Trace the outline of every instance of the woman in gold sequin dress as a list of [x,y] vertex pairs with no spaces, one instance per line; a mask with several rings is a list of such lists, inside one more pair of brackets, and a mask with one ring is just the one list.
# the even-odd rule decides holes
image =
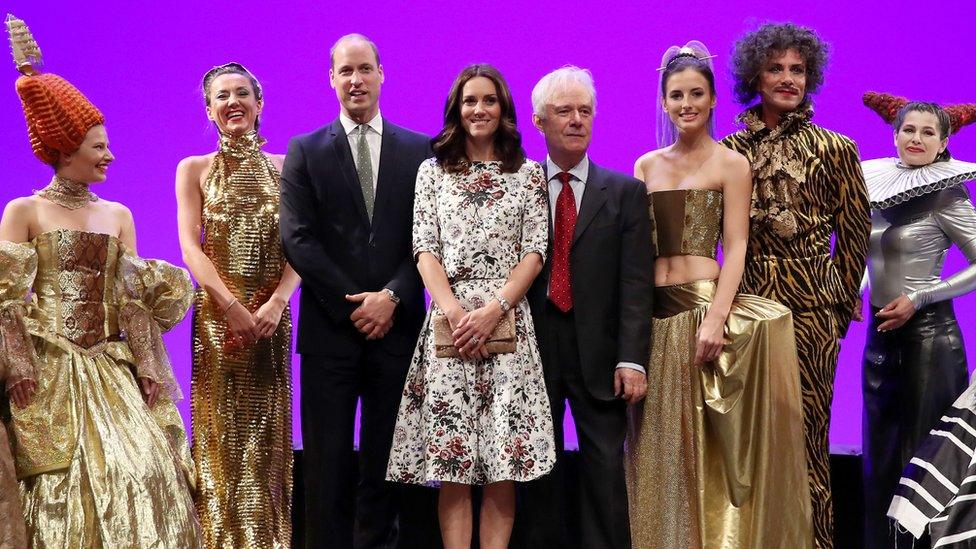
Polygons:
[[[631,408],[626,456],[633,547],[717,548],[810,547],[812,543],[799,384],[791,312],[782,305],[756,296],[736,293],[744,267],[751,188],[750,170],[745,157],[721,146],[711,137],[712,111],[715,105],[714,77],[706,48],[694,41],[682,48],[671,47],[662,59],[660,92],[662,109],[658,124],[660,149],[647,153],[636,162],[634,175],[646,183],[650,196],[655,252],[655,292],[651,355],[648,365],[648,390],[645,402]],[[723,264],[715,260],[718,239],[723,241]]]
[[[201,547],[202,539],[192,502],[193,466],[181,417],[173,404],[180,396],[160,334],[184,318],[193,290],[186,272],[164,262],[139,259],[135,254],[136,237],[131,212],[121,204],[102,200],[89,190],[89,183],[104,181],[112,157],[102,115],[75,87],[55,74],[38,74],[39,52],[22,21],[7,17],[15,59],[22,76],[17,83],[35,156],[56,170],[50,185],[32,195],[8,202],[0,222],[0,371],[6,394],[0,401],[13,452],[0,446],[0,547]],[[8,483],[11,457],[15,467],[19,490]],[[19,502],[9,500],[19,492]]]
[[186,262],[198,283],[193,322],[192,420],[194,457],[198,466],[196,501],[208,547],[261,548],[290,546],[291,536],[292,455],[291,418],[291,323],[288,302],[300,279],[282,255],[278,225],[279,179],[283,156],[262,153],[263,139],[257,134],[263,92],[256,78],[240,64],[230,63],[212,69],[204,76],[203,89],[208,115],[220,132],[218,152],[186,158],[178,166],[176,180],[181,248]]

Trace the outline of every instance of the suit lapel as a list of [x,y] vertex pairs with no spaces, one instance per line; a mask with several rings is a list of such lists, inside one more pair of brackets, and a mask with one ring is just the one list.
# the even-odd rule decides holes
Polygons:
[[369,221],[361,188],[352,155],[347,136],[340,120],[337,118],[333,123],[331,130],[332,140],[332,146],[340,172],[343,174],[343,178],[350,190],[363,223],[369,226]]
[[[551,252],[553,241],[553,234],[554,229],[553,225],[552,208],[552,202],[556,197],[551,196],[549,192],[549,185],[548,162],[543,162],[542,167],[546,181],[546,185],[545,186],[547,194],[547,210],[546,208],[548,222],[549,242],[549,251]],[[550,254],[547,253],[547,259]]]
[[552,202],[556,197],[550,196],[549,187],[548,162],[544,161],[541,164],[546,182],[545,187],[547,195],[547,205],[546,210],[548,222],[548,242],[543,269],[539,276],[539,278],[545,281],[546,287],[548,284],[549,272],[551,268],[551,261],[554,248],[554,231],[552,211]]
[[603,206],[607,200],[606,191],[607,187],[598,167],[591,161],[589,165],[589,169],[579,212],[577,218],[573,239],[574,246],[582,234]]
[[383,221],[391,196],[395,191],[396,170],[398,149],[398,140],[396,136],[397,127],[383,119],[383,132],[381,142],[380,158],[378,170],[371,237],[377,233],[377,226]]

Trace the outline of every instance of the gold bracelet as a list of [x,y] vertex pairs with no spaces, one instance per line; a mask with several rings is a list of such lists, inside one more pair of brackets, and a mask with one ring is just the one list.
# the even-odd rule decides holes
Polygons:
[[236,298],[232,298],[231,302],[226,306],[223,312],[225,318],[227,314],[232,307],[239,302]]

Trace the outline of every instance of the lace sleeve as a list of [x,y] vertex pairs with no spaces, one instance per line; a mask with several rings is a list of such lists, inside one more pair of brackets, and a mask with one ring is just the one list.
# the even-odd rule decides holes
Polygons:
[[0,381],[5,381],[7,389],[22,381],[34,378],[35,353],[32,341],[24,321],[28,306],[26,298],[36,275],[37,267],[37,257],[33,247],[28,244],[18,244],[6,241],[0,241],[0,319]]
[[160,384],[174,402],[183,398],[177,382],[161,335],[183,319],[192,301],[192,286],[187,272],[164,261],[143,259],[127,254],[120,260],[119,273],[120,296],[119,325],[134,356],[137,376],[151,379]]

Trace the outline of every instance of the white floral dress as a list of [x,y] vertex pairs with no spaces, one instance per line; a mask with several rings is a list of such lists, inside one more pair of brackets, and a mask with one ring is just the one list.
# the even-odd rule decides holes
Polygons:
[[[549,473],[555,462],[552,419],[535,332],[527,304],[523,298],[516,306],[516,351],[476,361],[436,357],[431,316],[441,311],[432,303],[415,351],[402,395],[387,473],[388,480],[406,483],[427,484],[446,482],[483,485],[506,480],[527,481]],[[413,253],[432,252],[442,263],[453,291],[466,310],[474,310],[495,297],[518,262],[529,253],[545,255],[548,237],[548,205],[545,178],[539,164],[527,160],[516,173],[501,173],[500,162],[474,162],[466,173],[448,174],[432,158],[423,163],[418,172],[414,210]]]

